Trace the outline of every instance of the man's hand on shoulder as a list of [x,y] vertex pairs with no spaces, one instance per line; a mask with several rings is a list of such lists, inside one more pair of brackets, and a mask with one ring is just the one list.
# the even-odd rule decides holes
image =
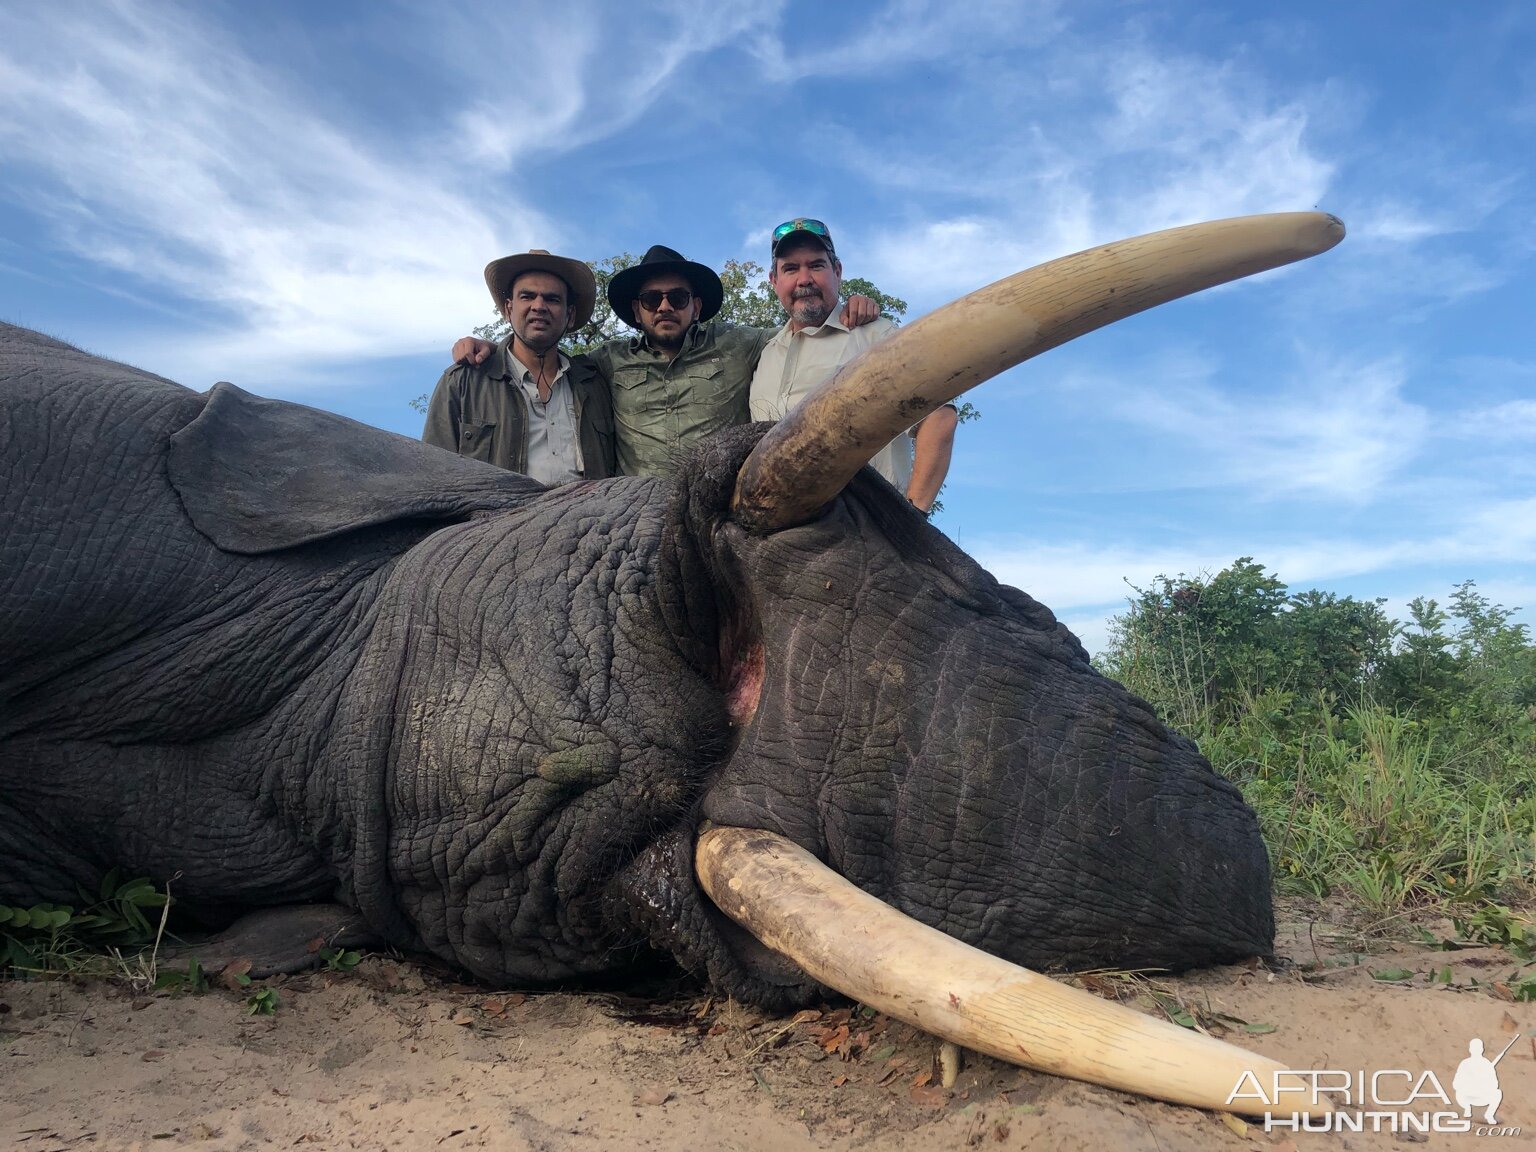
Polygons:
[[840,320],[844,327],[853,328],[869,324],[880,317],[880,308],[878,303],[872,299],[861,294],[853,294],[848,298],[841,313]]
[[483,363],[497,345],[474,337],[464,337],[456,341],[451,350],[451,355],[454,362],[473,366]]

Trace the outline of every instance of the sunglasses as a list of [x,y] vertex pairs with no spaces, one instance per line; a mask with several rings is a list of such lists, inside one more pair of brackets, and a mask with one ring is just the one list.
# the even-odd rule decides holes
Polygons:
[[780,225],[772,232],[772,246],[777,247],[778,243],[787,236],[795,232],[803,231],[822,238],[830,247],[831,241],[829,229],[822,221],[809,218],[796,218]]
[[639,304],[648,312],[654,312],[659,309],[664,298],[673,309],[681,310],[689,304],[694,294],[687,288],[674,288],[664,291],[655,289],[639,292],[636,298]]

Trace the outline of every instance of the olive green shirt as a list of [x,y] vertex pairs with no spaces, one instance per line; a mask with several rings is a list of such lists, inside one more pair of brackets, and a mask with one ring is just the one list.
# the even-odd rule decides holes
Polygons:
[[675,359],[652,349],[642,336],[607,341],[585,354],[611,387],[618,470],[623,475],[661,475],[669,472],[679,454],[718,430],[749,422],[749,388],[761,351],[778,330],[737,326],[716,319],[690,328]]

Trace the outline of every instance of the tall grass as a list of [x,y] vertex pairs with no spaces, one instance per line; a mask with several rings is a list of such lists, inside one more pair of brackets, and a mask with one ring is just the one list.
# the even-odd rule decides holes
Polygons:
[[1317,712],[1318,728],[1279,742],[1249,715],[1205,734],[1200,745],[1217,769],[1236,781],[1257,813],[1271,854],[1278,889],[1321,896],[1343,893],[1370,915],[1383,920],[1412,909],[1452,907],[1491,901],[1529,902],[1536,893],[1536,766],[1502,763],[1485,748],[1459,746],[1422,724],[1376,705],[1346,708],[1341,716]]
[[1345,897],[1366,918],[1381,923],[1420,909],[1464,919],[1501,903],[1536,909],[1536,650],[1523,627],[1465,583],[1452,594],[1453,613],[1442,612],[1433,601],[1414,601],[1409,625],[1387,620],[1376,606],[1314,592],[1288,597],[1284,585],[1246,557],[1213,578],[1160,580],[1115,621],[1101,668],[1153,704],[1166,721],[1195,739],[1216,768],[1239,785],[1258,815],[1279,891]]

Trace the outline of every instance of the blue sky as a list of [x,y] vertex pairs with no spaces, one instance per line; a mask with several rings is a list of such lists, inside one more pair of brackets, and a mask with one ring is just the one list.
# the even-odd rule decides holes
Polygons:
[[795,214],[828,220],[846,269],[910,301],[909,319],[991,280],[1070,251],[1168,226],[1253,212],[1323,208],[1346,220],[1349,238],[1320,258],[1152,311],[1047,354],[976,390],[982,421],[961,428],[940,526],[1002,578],[1038,596],[1096,648],[1128,591],[1162,573],[1213,571],[1250,554],[1292,586],[1387,598],[1390,612],[1470,578],[1496,602],[1536,606],[1536,9],[1524,4],[1300,3],[1276,6],[1181,2],[753,3],[246,3],[120,2],[0,5],[0,315],[203,389],[221,378],[415,435],[410,399],[432,387],[452,339],[491,317],[480,271],[490,258],[536,246],[593,260],[663,242],[707,263],[765,258],[769,229]]

